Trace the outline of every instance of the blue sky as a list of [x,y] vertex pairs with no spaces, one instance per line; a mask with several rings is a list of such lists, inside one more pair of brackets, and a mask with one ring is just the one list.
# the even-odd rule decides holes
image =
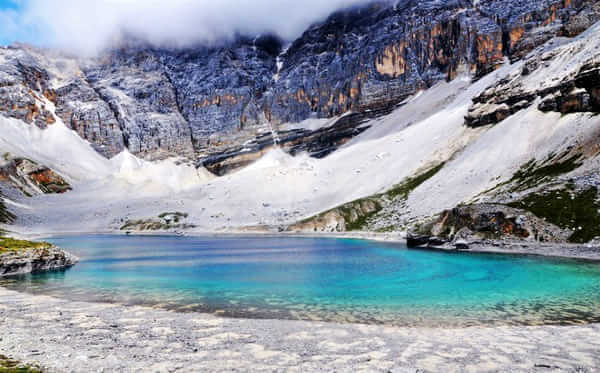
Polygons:
[[10,8],[14,9],[18,8],[18,3],[17,1],[9,0],[0,0],[0,8],[4,9],[8,9]]
[[23,19],[23,12],[24,0],[0,0],[0,45],[9,44],[15,41],[30,41],[35,39],[35,33],[32,26],[25,26]]

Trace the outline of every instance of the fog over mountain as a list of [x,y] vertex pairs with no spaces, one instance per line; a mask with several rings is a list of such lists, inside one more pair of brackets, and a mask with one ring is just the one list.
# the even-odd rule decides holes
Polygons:
[[323,19],[337,9],[369,2],[369,0],[307,0],[303,1],[289,0],[256,0],[250,1],[228,0],[211,1],[173,0],[169,1],[147,0],[103,0],[89,1],[67,0],[21,0],[13,2],[18,9],[8,9],[0,12],[1,28],[5,31],[18,31],[27,42],[65,48],[75,52],[91,54],[109,46],[127,33],[161,46],[188,46],[200,43],[205,44],[233,37],[237,33],[245,34],[274,33],[285,39],[294,39],[313,23]]

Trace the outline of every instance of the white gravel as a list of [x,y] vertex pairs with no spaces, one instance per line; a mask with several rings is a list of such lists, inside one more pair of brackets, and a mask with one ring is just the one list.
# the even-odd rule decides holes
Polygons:
[[222,372],[227,371],[280,372],[389,372],[547,372],[552,371],[595,372],[600,365],[600,325],[512,327],[474,327],[459,329],[396,328],[384,326],[296,321],[228,319],[198,313],[177,313],[149,308],[69,301],[45,296],[36,296],[0,289],[0,352],[25,362],[38,363],[50,372]]

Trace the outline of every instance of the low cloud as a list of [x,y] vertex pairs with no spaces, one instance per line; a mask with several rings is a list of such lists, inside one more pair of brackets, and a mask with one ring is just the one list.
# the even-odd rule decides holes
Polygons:
[[168,0],[51,0],[21,0],[19,12],[4,12],[4,16],[10,19],[11,28],[29,29],[33,39],[24,41],[64,48],[79,53],[92,54],[111,46],[125,34],[130,34],[156,45],[188,46],[196,44],[209,44],[233,37],[238,33],[250,35],[269,32],[277,34],[284,39],[291,40],[297,37],[310,25],[325,18],[334,11],[346,7],[368,2],[370,0]]

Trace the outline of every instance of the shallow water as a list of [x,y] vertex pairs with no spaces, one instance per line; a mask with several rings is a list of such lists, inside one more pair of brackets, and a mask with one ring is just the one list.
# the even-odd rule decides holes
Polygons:
[[238,317],[318,320],[386,324],[408,326],[452,326],[514,324],[564,324],[600,321],[600,265],[596,263],[527,256],[441,252],[409,250],[403,245],[348,239],[272,237],[235,238],[150,236],[118,236],[94,235],[57,237],[48,240],[79,256],[83,261],[67,271],[23,276],[0,281],[1,285],[17,290],[54,295],[71,299],[153,305],[183,311],[200,311]]

